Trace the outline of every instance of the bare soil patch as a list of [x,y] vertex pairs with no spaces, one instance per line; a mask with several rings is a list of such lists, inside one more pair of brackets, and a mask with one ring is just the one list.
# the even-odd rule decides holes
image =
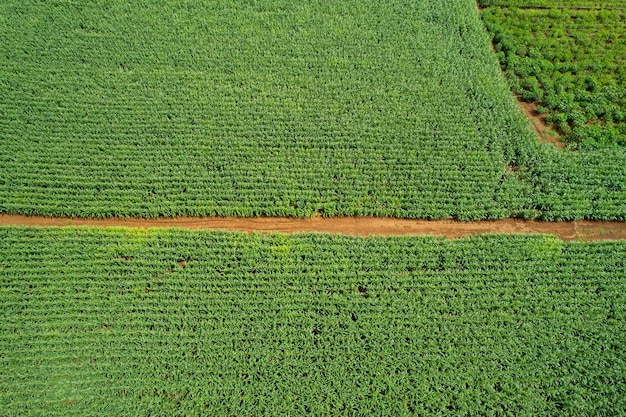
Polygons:
[[552,127],[547,125],[546,120],[547,114],[540,114],[537,109],[539,104],[536,102],[529,103],[522,100],[520,96],[517,96],[517,100],[519,105],[530,120],[540,141],[544,143],[550,143],[560,149],[565,148],[566,144],[559,140],[560,135]]
[[363,236],[374,235],[423,235],[444,236],[448,238],[458,238],[472,235],[487,234],[525,234],[534,233],[553,234],[564,240],[626,240],[626,222],[592,221],[552,222],[530,221],[514,219],[487,221],[466,222],[451,220],[421,220],[386,218],[360,217],[310,218],[305,219],[261,217],[257,218],[214,217],[206,218],[192,218],[188,217],[174,218],[141,219],[137,218],[129,219],[113,218],[103,219],[57,218],[4,214],[0,214],[0,225],[29,226],[84,226],[107,227],[152,228],[165,228],[170,227],[190,229],[199,229],[270,233],[274,232],[291,233],[317,232]]

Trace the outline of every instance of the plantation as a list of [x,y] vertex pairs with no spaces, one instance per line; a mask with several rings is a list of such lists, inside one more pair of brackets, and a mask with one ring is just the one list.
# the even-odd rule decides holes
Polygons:
[[306,1],[284,0],[245,2],[226,1],[54,2],[6,0],[0,7],[0,213],[90,217],[225,216],[389,216],[413,218],[491,219],[513,217],[552,219],[626,219],[626,151],[622,148],[569,155],[538,144],[501,75],[474,1]]
[[[259,415],[582,416],[626,415],[626,241],[565,242],[552,235],[484,235],[452,240],[427,236],[356,237],[322,234],[253,234],[206,230],[70,227],[75,218],[132,217],[135,225],[178,224],[188,227],[228,227],[232,230],[323,230],[321,216],[371,216],[395,218],[326,219],[328,231],[365,234],[443,230],[449,237],[506,227],[508,231],[545,230],[545,223],[512,220],[480,223],[405,221],[396,218],[478,220],[516,217],[551,221],[581,219],[626,220],[626,3],[622,0],[479,0],[246,0],[108,0],[76,1],[3,0],[0,4],[0,223],[42,225],[42,218],[4,214],[55,215],[45,221],[65,227],[0,227],[0,416],[255,416]],[[624,237],[624,224],[587,222],[556,228],[564,239]],[[568,146],[540,143],[510,90],[539,111]],[[115,218],[98,221],[97,225],[129,225]],[[277,220],[274,216],[314,218]]]
[[360,238],[314,234],[270,235],[161,229],[5,228],[0,229],[0,406],[4,415],[317,415],[321,414],[382,415],[619,415],[626,412],[626,242],[565,243],[551,236],[487,236],[453,240],[426,237]]

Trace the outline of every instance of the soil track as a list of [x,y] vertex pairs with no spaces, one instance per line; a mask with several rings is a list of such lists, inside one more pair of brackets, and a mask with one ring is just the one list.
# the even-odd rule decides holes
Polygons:
[[588,221],[560,222],[545,222],[510,219],[494,221],[465,222],[450,220],[418,220],[387,218],[353,217],[297,219],[289,218],[234,218],[230,217],[218,218],[194,218],[122,219],[118,218],[102,219],[58,218],[31,216],[0,214],[0,225],[31,226],[81,226],[146,228],[161,227],[175,227],[189,229],[202,229],[268,233],[275,232],[291,233],[306,232],[321,232],[354,235],[431,235],[457,238],[472,235],[492,233],[512,234],[545,233],[555,235],[564,240],[626,240],[626,222]]
[[517,96],[517,100],[519,105],[529,120],[531,121],[539,140],[544,143],[550,143],[560,149],[565,148],[566,144],[560,141],[558,133],[551,127],[547,125],[546,120],[547,114],[540,114],[538,111],[538,103],[536,102],[531,103],[523,101],[520,96]]

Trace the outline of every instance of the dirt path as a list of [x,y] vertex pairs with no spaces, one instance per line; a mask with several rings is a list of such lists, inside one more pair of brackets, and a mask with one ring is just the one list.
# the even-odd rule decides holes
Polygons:
[[286,233],[309,232],[339,233],[353,235],[431,235],[455,238],[476,234],[497,233],[517,234],[522,233],[546,233],[553,234],[564,240],[582,239],[587,240],[599,240],[604,239],[619,240],[626,239],[626,222],[581,221],[571,222],[540,222],[509,219],[494,221],[464,222],[449,220],[434,221],[385,218],[351,217],[301,219],[283,218],[170,218],[148,219],[92,219],[56,218],[0,214],[0,225],[39,226],[82,226],[147,228],[156,227],[176,227],[190,229],[203,229],[254,232],[282,232]]
[[566,144],[559,140],[559,134],[551,127],[547,125],[546,120],[547,114],[541,114],[537,111],[538,107],[538,103],[532,103],[524,102],[521,98],[521,96],[517,96],[517,100],[519,105],[531,122],[540,141],[544,143],[550,143],[560,149],[565,148]]

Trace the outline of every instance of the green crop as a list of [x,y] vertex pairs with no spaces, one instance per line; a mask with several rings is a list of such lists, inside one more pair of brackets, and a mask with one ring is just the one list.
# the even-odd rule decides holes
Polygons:
[[626,151],[618,149],[606,155],[591,153],[569,158],[539,145],[509,91],[472,0],[385,1],[329,0],[282,0],[245,2],[224,0],[60,1],[7,0],[0,2],[0,212],[80,217],[210,215],[260,216],[335,216],[358,215],[472,219],[516,217],[626,219]]
[[61,416],[294,415],[600,416],[626,414],[626,242],[565,243],[551,236],[485,236],[455,240],[426,237],[360,238],[314,234],[272,235],[173,230],[31,229],[0,227],[0,407],[3,415]]
[[588,148],[626,146],[626,36],[626,17],[624,8],[612,10],[608,7],[601,10],[491,8],[483,11],[482,15],[488,29],[493,33],[496,50],[513,90],[525,100],[540,103],[543,112],[550,112],[546,120],[565,135],[563,140],[579,148]]

